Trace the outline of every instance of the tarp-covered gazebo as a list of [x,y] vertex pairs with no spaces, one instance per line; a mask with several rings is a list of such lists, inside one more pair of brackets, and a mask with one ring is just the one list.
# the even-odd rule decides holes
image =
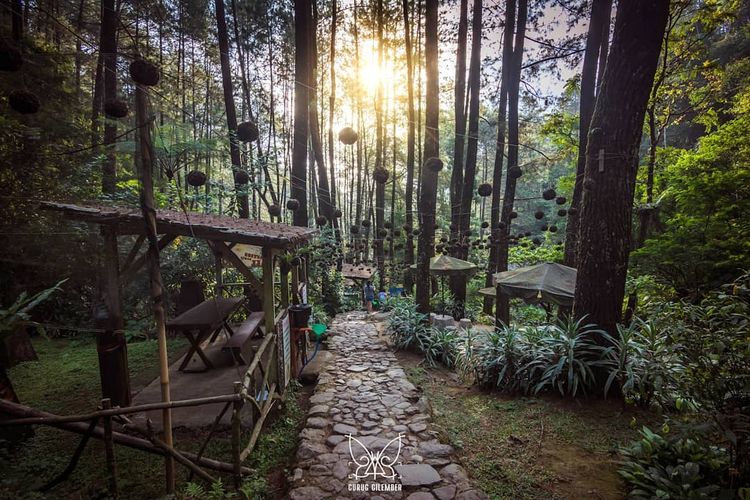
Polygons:
[[[555,263],[544,263],[494,274],[493,279],[495,286],[499,286],[502,293],[515,298],[521,298],[530,303],[542,302],[562,306],[572,306],[574,295],[577,271],[573,268]],[[493,287],[480,290],[482,294],[494,297],[496,292]]]

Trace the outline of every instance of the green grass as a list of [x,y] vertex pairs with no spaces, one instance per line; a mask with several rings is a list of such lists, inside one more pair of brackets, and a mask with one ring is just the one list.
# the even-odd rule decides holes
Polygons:
[[555,397],[534,398],[502,396],[465,387],[446,379],[444,371],[427,371],[419,365],[406,369],[408,377],[425,391],[432,408],[434,418],[443,439],[457,448],[463,464],[476,484],[492,498],[572,498],[591,495],[592,490],[606,498],[622,498],[621,485],[616,474],[617,449],[637,436],[629,423],[634,416],[648,419],[647,415],[637,414],[615,402],[562,400]]
[[[49,427],[37,426],[33,437],[11,450],[0,450],[0,498],[92,498],[106,494],[107,482],[102,441],[90,440],[76,469],[67,481],[57,486],[45,496],[33,492],[64,469],[80,439],[79,435]],[[33,340],[40,361],[21,364],[8,372],[22,403],[61,415],[93,411],[100,402],[99,370],[95,344],[92,338]],[[262,434],[255,450],[244,464],[258,471],[256,486],[261,485],[269,472],[284,465],[296,446],[298,429],[304,417],[304,412],[297,404],[295,389],[287,392],[287,400],[281,407],[279,415]],[[122,498],[156,498],[164,495],[164,458],[116,445],[118,487]],[[156,340],[128,344],[128,355],[133,389],[145,386],[158,375],[158,352]],[[204,455],[230,462],[231,446],[229,433],[218,433],[210,443]],[[184,431],[175,434],[175,444],[180,450],[197,451],[204,437],[202,433]],[[169,340],[169,350],[174,360],[185,351],[186,341],[182,338]],[[177,465],[177,491],[185,491],[187,474],[184,468]],[[243,443],[250,439],[250,429],[243,432]],[[223,484],[231,486],[231,477],[223,476]]]

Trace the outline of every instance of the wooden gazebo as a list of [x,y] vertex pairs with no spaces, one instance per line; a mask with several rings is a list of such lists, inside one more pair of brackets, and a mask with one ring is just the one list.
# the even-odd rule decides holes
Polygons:
[[[300,266],[292,267],[280,258],[283,253],[293,251],[309,242],[318,230],[309,228],[222,216],[167,210],[156,210],[156,227],[160,238],[157,246],[162,250],[179,237],[192,237],[204,240],[214,254],[217,285],[215,295],[220,296],[225,288],[222,278],[222,269],[225,263],[239,271],[245,280],[241,285],[249,287],[250,293],[262,300],[263,323],[265,334],[275,334],[279,310],[284,311],[290,302],[296,303],[304,292],[307,270],[304,258]],[[104,330],[97,338],[103,398],[111,398],[113,405],[129,406],[131,399],[126,343],[123,333],[123,316],[120,291],[132,280],[147,261],[147,252],[140,249],[146,239],[143,213],[140,208],[96,205],[85,206],[54,202],[42,202],[42,208],[62,213],[66,219],[99,225],[104,242],[102,294],[102,305],[95,314],[98,328]],[[121,262],[118,248],[118,236],[136,235],[135,243]],[[243,245],[260,258],[250,264],[236,249],[236,245]],[[279,302],[275,298],[274,283],[277,270],[279,275]],[[262,279],[257,278],[249,266],[256,265],[262,268]],[[285,377],[280,376],[278,387],[285,387]]]

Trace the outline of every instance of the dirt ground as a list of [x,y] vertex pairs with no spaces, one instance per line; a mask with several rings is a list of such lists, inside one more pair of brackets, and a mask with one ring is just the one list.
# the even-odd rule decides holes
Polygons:
[[507,396],[485,391],[460,380],[456,373],[442,368],[426,369],[422,364],[422,356],[400,351],[398,355],[413,382],[427,394],[435,420],[450,441],[459,449],[462,462],[476,483],[492,498],[620,499],[625,497],[622,483],[617,473],[618,449],[637,435],[635,429],[646,423],[650,416],[626,406],[620,401],[584,400],[569,400],[550,395],[539,397]]

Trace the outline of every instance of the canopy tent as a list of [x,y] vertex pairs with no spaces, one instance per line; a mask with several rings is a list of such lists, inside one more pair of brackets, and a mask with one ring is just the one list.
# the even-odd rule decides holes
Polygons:
[[[521,298],[530,303],[542,302],[556,304],[562,306],[572,306],[574,295],[577,271],[573,268],[555,263],[543,263],[537,265],[519,268],[514,270],[493,274],[493,281],[496,286],[500,286],[501,292],[511,297]],[[481,294],[494,297],[496,292],[494,288],[484,288],[479,291]]]
[[[470,262],[445,255],[440,255],[430,259],[430,273],[439,276],[464,275],[472,275],[479,269],[476,265]],[[409,267],[413,270],[416,270],[416,264],[413,264]]]

